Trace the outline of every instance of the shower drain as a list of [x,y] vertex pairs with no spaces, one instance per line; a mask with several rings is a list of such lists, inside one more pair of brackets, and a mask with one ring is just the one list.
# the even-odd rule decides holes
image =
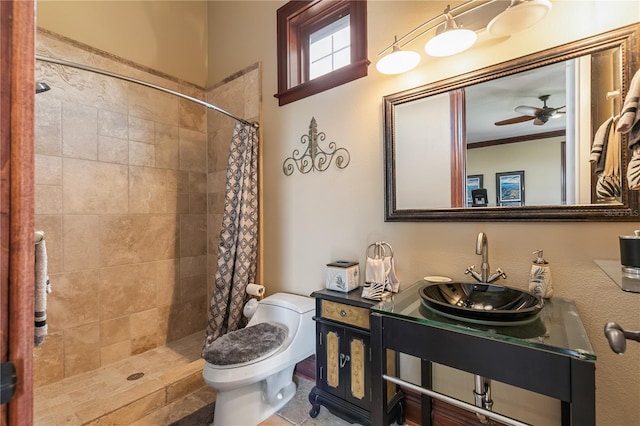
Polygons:
[[132,374],[131,375],[127,377],[128,382],[129,381],[132,381],[137,380],[143,377],[144,375],[144,373],[140,372]]

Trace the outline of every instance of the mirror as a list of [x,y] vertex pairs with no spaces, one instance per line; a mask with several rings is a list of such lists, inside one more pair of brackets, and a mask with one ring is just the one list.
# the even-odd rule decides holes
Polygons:
[[[638,59],[633,48],[640,32],[640,25],[633,25],[469,73],[384,97],[385,129],[385,221],[470,220],[549,220],[638,221],[639,212],[637,192],[628,190],[625,174],[629,156],[627,136],[606,138],[613,141],[605,146],[606,160],[591,161],[592,144],[600,127],[619,112]],[[619,182],[621,188],[603,191],[608,181]]]

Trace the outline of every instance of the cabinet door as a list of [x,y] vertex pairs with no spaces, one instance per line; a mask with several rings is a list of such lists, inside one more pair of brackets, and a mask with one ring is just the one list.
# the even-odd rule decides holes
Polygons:
[[345,336],[344,340],[343,351],[349,355],[349,360],[344,367],[346,379],[345,398],[348,401],[365,409],[370,410],[370,389],[371,385],[370,378],[370,360],[369,337],[367,334],[353,332],[349,330],[345,330]]
[[318,387],[341,398],[344,398],[344,378],[340,371],[341,359],[344,363],[345,355],[342,351],[344,336],[344,330],[340,327],[336,327],[325,324],[317,324],[317,352],[316,356],[317,368],[316,374]]

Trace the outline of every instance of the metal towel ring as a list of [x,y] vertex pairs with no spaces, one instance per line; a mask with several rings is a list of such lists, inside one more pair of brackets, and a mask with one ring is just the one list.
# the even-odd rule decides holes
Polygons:
[[[365,254],[367,258],[372,259],[377,259],[386,257],[386,250],[383,245],[379,242],[377,242],[369,245],[366,250]],[[370,256],[370,252],[373,247],[373,256],[374,257]]]
[[383,241],[379,243],[382,244],[380,245],[387,246],[389,249],[390,253],[390,257],[393,258],[394,256],[394,252],[392,246],[388,243],[384,241]]
[[[390,257],[393,258],[394,254],[393,249],[390,244],[384,241],[373,243],[368,246],[365,254],[367,258],[374,259],[384,258],[387,257],[387,250],[384,246],[388,247],[390,253]],[[373,257],[369,255],[373,247]]]

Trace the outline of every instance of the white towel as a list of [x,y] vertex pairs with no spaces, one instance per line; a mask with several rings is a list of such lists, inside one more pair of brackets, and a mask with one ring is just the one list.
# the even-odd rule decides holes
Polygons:
[[365,268],[365,282],[363,287],[362,296],[364,298],[380,300],[384,291],[386,275],[383,258],[377,257],[375,258],[367,258]]
[[[621,143],[620,142],[620,135],[611,129],[608,136],[606,149],[605,156],[605,160],[603,174],[606,176],[619,176],[621,151],[620,150]],[[615,127],[617,117],[613,119],[613,124]]]
[[640,144],[640,120],[637,120],[631,129],[628,133],[628,142],[627,146],[631,149],[633,149]]
[[[595,134],[591,150],[590,157],[590,161],[597,164],[604,163],[601,159],[602,154],[604,149],[606,149],[606,143],[608,140],[612,124],[613,116],[604,122],[598,129]],[[603,170],[596,170],[596,174]]]
[[34,342],[36,347],[43,343],[48,330],[46,310],[47,308],[47,295],[51,290],[47,268],[47,252],[45,239],[35,245],[35,333]]
[[[640,111],[638,107],[640,98],[640,69],[634,75],[632,79],[621,110],[620,118],[616,130],[621,133],[628,133],[632,128],[640,119]],[[629,148],[633,145],[630,143]]]
[[395,270],[395,264],[393,256],[386,256],[383,261],[386,276],[385,285],[385,290],[395,293],[399,292],[399,287],[400,283],[397,277]]
[[374,284],[383,284],[385,280],[385,272],[384,263],[382,258],[367,258],[365,270],[365,283]]
[[640,190],[640,144],[639,146],[634,147],[631,158],[629,164],[627,168],[627,178],[629,189],[634,190]]

